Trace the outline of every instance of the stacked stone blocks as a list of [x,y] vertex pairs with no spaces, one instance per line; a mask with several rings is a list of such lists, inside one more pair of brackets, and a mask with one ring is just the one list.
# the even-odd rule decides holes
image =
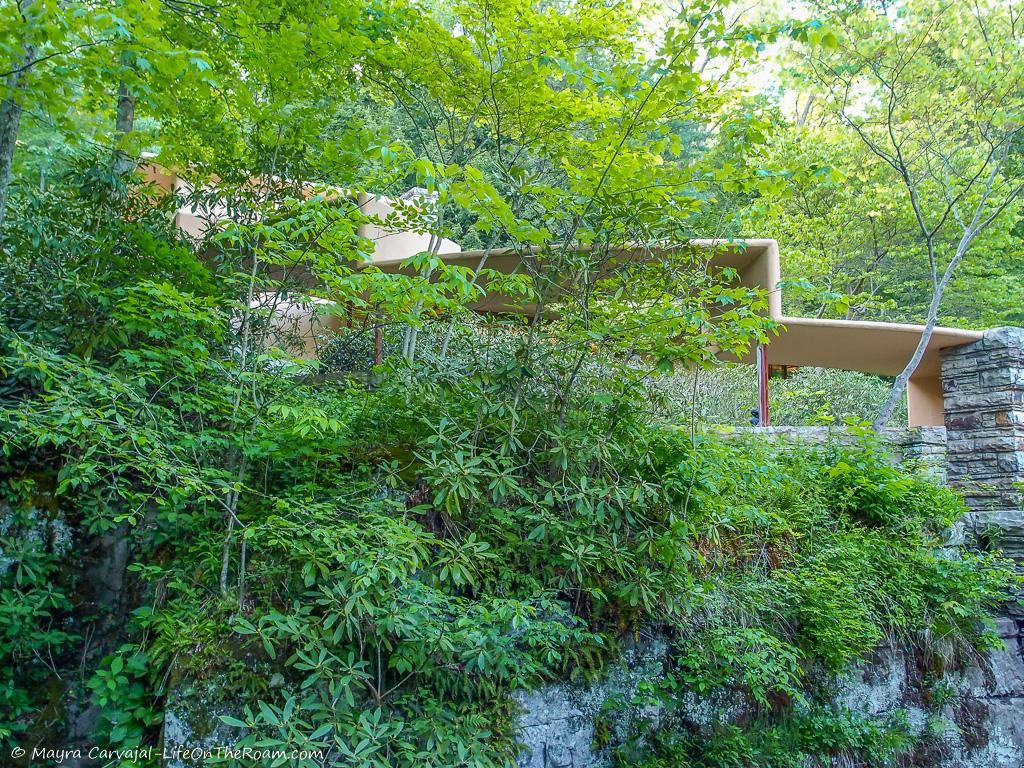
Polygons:
[[[1024,479],[1024,328],[1000,328],[987,332],[978,342],[944,351],[942,369],[947,439],[947,465],[949,482],[963,491],[968,505],[982,523],[1003,521],[1009,524],[1008,533],[1019,532],[1024,506],[1021,484]],[[1007,550],[1012,555],[1021,553]]]

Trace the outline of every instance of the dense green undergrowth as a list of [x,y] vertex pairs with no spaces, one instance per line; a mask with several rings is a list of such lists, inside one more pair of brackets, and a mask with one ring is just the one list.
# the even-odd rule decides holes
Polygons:
[[[255,268],[236,269],[178,239],[158,207],[125,205],[124,192],[99,183],[72,187],[42,217],[24,212],[6,239],[0,401],[3,434],[0,614],[0,737],[25,745],[87,728],[100,746],[127,747],[159,741],[166,702],[195,682],[213,685],[234,707],[219,726],[240,744],[324,749],[327,764],[353,766],[499,766],[514,760],[516,708],[509,694],[552,680],[595,678],[630,645],[656,635],[668,641],[664,673],[645,693],[665,715],[614,747],[623,761],[650,766],[799,766],[845,754],[871,765],[891,765],[914,741],[903,724],[883,722],[836,707],[834,680],[887,641],[939,658],[997,643],[987,616],[1007,587],[1009,573],[992,557],[944,550],[944,534],[964,511],[957,495],[891,463],[867,433],[852,445],[785,450],[693,432],[682,417],[658,418],[649,381],[658,374],[595,334],[596,319],[581,336],[566,318],[551,324],[422,321],[419,357],[316,365],[254,341],[274,313],[252,311]],[[730,719],[724,706],[704,731],[685,724],[685,702],[693,695],[740,701],[742,716]]]

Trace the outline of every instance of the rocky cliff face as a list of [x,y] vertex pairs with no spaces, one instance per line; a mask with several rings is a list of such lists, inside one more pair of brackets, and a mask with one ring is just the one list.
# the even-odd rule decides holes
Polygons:
[[[631,705],[642,683],[657,679],[662,673],[668,645],[664,638],[657,638],[643,646],[632,649],[626,653],[622,663],[599,682],[591,684],[558,683],[530,692],[522,692],[515,697],[522,708],[520,723],[521,740],[525,748],[519,759],[518,768],[597,768],[608,763],[607,747],[625,742],[631,729],[641,724],[657,725],[663,713],[657,708]],[[614,712],[608,709],[609,702],[615,703]]]
[[[946,692],[938,702],[934,690],[924,684],[921,659],[906,651],[890,647],[879,649],[870,661],[841,681],[835,699],[838,706],[883,719],[902,718],[918,741],[910,764],[938,768],[1021,768],[1024,764],[1024,661],[1020,646],[1021,636],[1018,622],[1003,618],[998,625],[1006,647],[981,658],[965,659],[963,670],[948,674]],[[627,743],[630,736],[657,729],[665,715],[659,708],[635,703],[645,681],[655,682],[662,673],[668,642],[660,636],[625,653],[620,665],[598,682],[589,684],[557,683],[516,697],[523,710],[519,720],[522,750],[517,768],[608,768],[612,749]],[[709,698],[687,693],[677,716],[688,729],[709,729],[718,722],[741,722],[750,714],[740,698]]]

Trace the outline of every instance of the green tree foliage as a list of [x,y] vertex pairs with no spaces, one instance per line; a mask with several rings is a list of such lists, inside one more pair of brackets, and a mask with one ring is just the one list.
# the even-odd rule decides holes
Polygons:
[[[714,3],[698,3],[657,30],[605,3],[456,5],[448,19],[415,5],[128,4],[104,82],[120,152],[139,134],[204,185],[177,199],[141,185],[109,152],[65,160],[42,185],[18,183],[1,231],[0,415],[3,517],[0,533],[0,726],[4,739],[133,746],[156,743],[167,703],[196,681],[217,680],[236,707],[219,720],[242,745],[325,749],[304,766],[510,766],[516,753],[512,692],[558,678],[594,676],[638,638],[659,632],[671,642],[662,677],[647,693],[667,709],[663,726],[638,733],[622,755],[653,762],[692,757],[699,737],[753,765],[846,755],[882,762],[908,746],[901,729],[836,710],[828,686],[889,634],[930,654],[995,643],[988,615],[1011,582],[998,558],[943,551],[944,532],[964,511],[955,495],[887,463],[875,445],[783,454],[703,434],[677,416],[666,419],[656,383],[679,368],[711,365],[712,349],[741,352],[771,336],[763,291],[748,290],[687,241],[713,223],[718,194],[749,198],[778,189],[778,177],[748,173],[742,142],[763,141],[763,117],[732,105],[717,74],[748,65],[761,39]],[[94,34],[115,10],[83,5],[67,40],[96,41],[81,55],[54,38],[32,69],[41,89],[50,67],[101,53]],[[684,716],[692,695],[735,695],[754,712],[753,729],[721,721],[702,736]],[[374,225],[429,234],[429,245],[391,273],[374,266]],[[477,233],[485,246],[476,264],[451,264],[438,256],[445,236]],[[218,214],[207,232],[195,239],[174,228],[172,214],[184,202]],[[382,101],[407,117],[383,137],[369,135],[360,116]],[[404,201],[389,215],[372,214],[367,198],[416,185],[431,202]],[[283,319],[297,307],[313,308],[318,360]],[[510,276],[488,267],[495,246],[510,247],[525,266]],[[524,311],[481,322],[469,310],[483,298]],[[99,107],[70,76],[64,106]],[[380,328],[385,360],[376,366],[367,335]],[[123,131],[124,97],[132,96],[139,121]],[[186,49],[195,80],[171,64]],[[681,146],[682,136],[700,134],[705,153]],[[785,33],[816,40],[822,33],[802,27]]]
[[[926,318],[930,297],[927,256],[920,246],[919,231],[898,179],[893,179],[891,169],[846,129],[827,123],[789,128],[776,134],[764,153],[764,161],[787,171],[791,178],[785,194],[761,198],[748,208],[746,225],[750,233],[771,233],[780,243],[788,313],[822,317],[920,323]],[[1020,241],[1015,214],[998,218],[976,241],[950,283],[940,311],[940,323],[957,327],[985,328],[1020,324],[1020,287],[1024,278],[1019,268]]]

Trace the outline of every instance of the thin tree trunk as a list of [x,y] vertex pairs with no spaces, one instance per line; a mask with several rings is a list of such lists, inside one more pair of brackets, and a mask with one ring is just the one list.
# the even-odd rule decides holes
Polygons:
[[804,108],[798,116],[796,125],[800,127],[804,126],[811,112],[811,110],[815,101],[815,94],[810,94]]
[[[221,570],[219,578],[219,584],[222,597],[226,599],[228,595],[228,586],[231,546],[232,546],[240,492],[238,486],[230,491],[226,505],[227,528],[223,544]],[[240,464],[236,482],[239,487],[244,478],[247,465],[247,460],[243,453],[240,459]],[[239,583],[241,584],[244,577],[239,573]]]
[[[405,331],[402,348],[402,355],[410,364],[415,358],[418,332],[418,328],[414,325],[410,325]],[[435,230],[428,245],[428,251],[432,258],[437,255],[444,238],[442,232],[444,221],[444,213],[442,209],[438,212]],[[423,305],[423,300],[418,300],[414,306],[414,314],[418,317]],[[432,274],[432,267],[428,267],[424,277],[428,282]]]
[[[498,237],[496,232],[484,250],[470,283],[471,288],[476,286],[481,272],[484,268],[493,249],[497,241]],[[439,356],[440,362],[446,360],[449,346],[457,323],[457,319],[454,315],[450,320],[440,349]]]
[[888,398],[872,425],[876,432],[884,429],[894,413],[906,389],[909,380],[919,366],[936,326],[938,313],[945,290],[952,278],[956,269],[977,233],[977,230],[965,233],[958,245],[957,251],[937,284],[933,293],[925,326],[916,348],[910,360],[894,382]]
[[[236,487],[230,491],[226,500],[226,532],[223,544],[221,569],[219,583],[222,597],[227,598],[231,548],[235,529],[240,492],[247,468],[247,458],[240,448],[237,453],[238,467],[236,477]],[[239,354],[240,376],[237,389],[234,394],[231,413],[232,421],[236,418],[240,409],[244,383],[243,375],[249,358],[250,339],[252,332],[252,315],[259,261],[253,253],[246,296],[246,306],[241,322],[241,334]]]
[[112,161],[112,170],[117,175],[122,175],[131,171],[136,167],[137,161],[133,155],[121,148],[120,143],[133,131],[136,99],[131,92],[126,82],[122,80],[119,84],[119,95],[117,105],[115,128],[115,139],[117,143],[113,152]]
[[7,96],[0,105],[0,229],[3,225],[11,180],[14,153],[19,132],[22,109],[21,101],[27,89],[27,78],[36,61],[37,49],[33,44],[25,45],[24,52],[19,70],[9,76],[7,83]]

